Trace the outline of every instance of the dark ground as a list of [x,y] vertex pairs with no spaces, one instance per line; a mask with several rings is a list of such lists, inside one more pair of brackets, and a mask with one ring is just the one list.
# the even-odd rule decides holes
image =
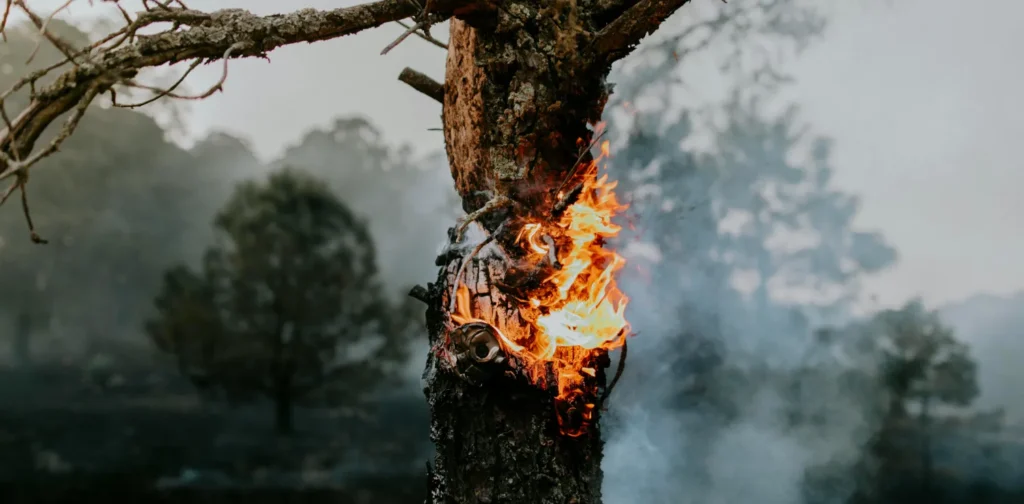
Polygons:
[[[298,411],[294,436],[274,436],[268,405],[229,405],[217,402],[202,404],[185,384],[133,376],[123,382],[130,385],[109,386],[109,376],[104,378],[78,368],[36,368],[31,374],[0,369],[0,504],[70,503],[139,504],[243,503],[247,504],[324,503],[421,504],[426,492],[425,464],[431,455],[426,407],[417,390],[382,397],[370,407]],[[946,433],[935,446],[936,476],[926,485],[915,479],[916,470],[909,467],[907,477],[896,475],[889,497],[855,504],[1024,504],[1024,493],[1018,488],[1024,463],[1024,442],[1010,442],[1003,436],[964,437]]]
[[234,503],[421,503],[426,492],[425,463],[430,455],[426,413],[422,398],[415,394],[397,394],[361,409],[298,410],[295,435],[284,437],[274,435],[268,405],[233,406],[216,403],[202,405],[186,388],[163,384],[159,393],[151,387],[102,387],[80,369],[35,369],[30,375],[14,371],[0,372],[0,502],[13,504],[32,503]]

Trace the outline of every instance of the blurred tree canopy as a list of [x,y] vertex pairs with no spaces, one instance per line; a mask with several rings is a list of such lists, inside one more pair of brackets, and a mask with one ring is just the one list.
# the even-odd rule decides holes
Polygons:
[[[32,245],[16,194],[0,214],[0,302],[0,337],[15,362],[28,362],[33,352],[44,358],[86,357],[110,349],[111,342],[145,352],[149,344],[137,334],[166,268],[181,262],[197,265],[215,233],[208,224],[239,181],[269,170],[244,141],[223,133],[208,134],[187,150],[169,140],[170,130],[148,115],[132,109],[110,108],[99,101],[82,121],[80,129],[62,145],[62,155],[48,158],[32,169],[32,181],[28,190],[34,224],[49,245]],[[340,195],[352,210],[366,219],[375,240],[381,279],[388,294],[400,293],[402,310],[412,309],[405,295],[411,284],[425,281],[434,273],[431,261],[412,261],[407,258],[431,256],[451,219],[451,183],[442,155],[415,162],[407,148],[393,148],[365,118],[339,119],[327,130],[313,129],[271,166],[306,166]],[[0,84],[55,60],[61,55],[44,40],[31,63],[26,63],[37,45],[38,29],[21,26],[9,30],[9,40],[0,46]],[[84,42],[88,35],[56,18],[51,27],[71,40]],[[422,322],[402,317],[404,321],[422,326]]]
[[403,298],[411,285],[431,281],[436,273],[432,261],[419,259],[434,257],[445,234],[458,212],[461,201],[456,195],[443,152],[416,159],[408,147],[388,145],[381,132],[369,121],[362,117],[338,118],[329,127],[314,129],[305,134],[295,146],[288,148],[274,166],[299,166],[323,178],[347,205],[361,215],[367,216],[377,247],[383,281]]
[[292,408],[297,401],[327,396],[331,401],[352,400],[372,391],[405,356],[408,321],[402,308],[393,306],[381,292],[373,243],[366,226],[318,179],[293,168],[274,172],[265,183],[243,182],[215,219],[217,242],[206,253],[200,273],[183,266],[171,269],[165,276],[162,290],[156,299],[159,316],[147,324],[147,331],[160,349],[171,354],[197,387],[223,390],[230,397],[246,398],[256,394],[270,398],[275,404],[275,425],[280,433],[292,431]]
[[[215,158],[180,148],[167,140],[164,129],[149,116],[130,110],[97,107],[83,119],[79,131],[62,146],[63,155],[46,159],[32,169],[33,180],[28,189],[33,221],[40,234],[51,242],[45,245],[31,244],[16,193],[0,213],[0,282],[6,287],[0,294],[0,315],[8,321],[10,340],[17,361],[28,361],[31,335],[49,330],[59,338],[70,331],[76,333],[57,346],[67,353],[93,345],[97,339],[116,339],[135,331],[158,284],[160,271],[194,249],[202,234],[196,222],[208,221],[214,209],[206,202],[222,200],[232,184]],[[10,32],[8,41],[0,46],[0,83],[7,82],[33,68],[51,63],[59,54],[44,42],[30,65],[26,63],[39,35],[35,28],[20,27]],[[66,23],[54,19],[54,28],[72,40],[86,40],[85,35]]]
[[899,417],[905,415],[905,404],[915,400],[923,404],[932,400],[951,406],[968,406],[978,396],[977,366],[967,346],[957,338],[952,329],[941,321],[937,312],[925,309],[920,300],[914,300],[897,310],[892,309],[879,312],[866,328],[876,339],[882,355],[882,377],[892,400],[890,414]]
[[[875,429],[883,408],[876,404],[881,392],[872,369],[847,365],[830,344],[814,342],[812,329],[823,324],[846,324],[861,293],[861,278],[894,264],[896,251],[880,234],[855,227],[859,200],[834,185],[833,141],[804,122],[797,107],[778,98],[787,81],[785,60],[821,36],[827,24],[823,4],[798,0],[748,1],[694,5],[676,32],[648,41],[621,69],[608,114],[613,146],[609,166],[629,202],[628,227],[618,242],[631,265],[626,273],[643,311],[630,319],[650,344],[648,349],[630,349],[630,359],[647,357],[651,364],[626,368],[636,375],[622,386],[656,382],[669,384],[659,397],[688,420],[687,428],[699,433],[686,447],[686,491],[697,501],[711,500],[712,477],[701,462],[714,454],[718,437],[742,422],[765,422],[822,459],[807,462],[808,467],[825,466],[829,496],[859,485],[856,454]],[[699,94],[687,88],[694,75],[721,79],[702,82]]]

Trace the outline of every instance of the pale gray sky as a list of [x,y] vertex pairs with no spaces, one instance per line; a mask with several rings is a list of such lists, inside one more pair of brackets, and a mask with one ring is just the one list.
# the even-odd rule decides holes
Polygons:
[[[1024,46],[1024,32],[1015,28],[1024,17],[1024,3],[1019,0],[899,0],[890,2],[850,2],[841,7],[826,37],[791,66],[799,81],[791,93],[819,132],[837,138],[837,185],[864,198],[858,225],[882,230],[901,252],[899,265],[867,282],[868,290],[887,306],[919,294],[934,305],[981,292],[1001,294],[1024,289],[1024,199],[1016,197],[1024,181],[1014,140],[1024,137],[1024,97],[1018,92],[1024,72],[1018,50]],[[372,117],[390,139],[411,143],[420,153],[444,146],[440,133],[426,130],[440,125],[440,107],[395,80],[402,68],[408,65],[440,79],[443,74],[444,51],[412,38],[384,57],[378,52],[403,30],[393,26],[330,42],[289,47],[270,53],[271,62],[252,60],[233,62],[225,92],[194,106],[190,123],[200,135],[216,128],[247,136],[263,158],[273,156],[313,125],[324,124],[337,115],[357,113]],[[262,14],[281,10],[281,0],[191,0],[194,8],[244,7]],[[292,0],[287,8],[330,8],[357,3],[350,0]],[[213,82],[219,69],[211,66],[199,79]],[[42,6],[55,0],[34,0]]]

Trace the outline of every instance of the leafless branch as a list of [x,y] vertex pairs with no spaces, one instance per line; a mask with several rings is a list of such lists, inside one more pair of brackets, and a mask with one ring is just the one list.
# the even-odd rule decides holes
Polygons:
[[144,102],[136,104],[121,105],[115,104],[122,107],[129,108],[139,107],[155,101],[164,96],[180,99],[189,100],[201,100],[213,95],[215,93],[222,90],[228,76],[228,63],[232,52],[242,48],[242,44],[238,43],[228,48],[223,57],[222,56],[223,70],[220,79],[206,91],[198,95],[181,95],[173,93],[173,90],[179,86],[185,79],[191,71],[195,69],[201,62],[200,60],[195,61],[183,75],[169,88],[163,89],[131,83],[131,87],[137,87],[157,92],[157,94]]
[[422,28],[426,26],[426,21],[418,21],[417,23],[409,27],[395,40],[383,49],[380,54],[385,55],[406,39],[410,35]]
[[426,304],[430,304],[430,294],[427,288],[426,288],[421,285],[416,285],[411,288],[408,294],[409,296],[422,302]]
[[72,53],[75,51],[71,44],[52,34],[48,29],[50,22],[61,12],[70,6],[75,0],[68,0],[54,11],[44,20],[27,7],[24,0],[14,0],[17,5],[29,18],[39,30],[40,38],[36,40],[36,44],[28,59],[28,63],[33,60],[41,47],[41,43],[44,38],[48,40],[70,60],[74,60]]
[[[447,43],[441,41],[435,38],[422,30],[417,30],[413,33],[419,37],[424,40],[438,47],[443,49],[447,49],[448,47]],[[399,20],[395,22],[407,30],[413,28]]]
[[[23,201],[27,207],[24,187],[31,166],[56,150],[73,131],[95,97],[109,91],[116,100],[115,87],[122,86],[152,91],[154,95],[142,102],[118,106],[134,109],[162,98],[203,99],[222,89],[227,77],[227,62],[230,58],[265,57],[268,52],[285,45],[332,39],[417,15],[431,18],[469,12],[479,13],[482,8],[472,0],[431,0],[430,16],[416,3],[405,0],[380,0],[356,6],[327,10],[306,9],[286,14],[259,16],[240,9],[228,9],[208,13],[190,9],[180,0],[142,0],[143,11],[132,15],[114,0],[125,21],[124,27],[80,49],[51,33],[49,27],[53,19],[74,1],[67,0],[47,16],[39,15],[28,7],[26,0],[7,0],[0,26],[4,38],[11,9],[15,7],[24,12],[40,32],[40,41],[45,38],[64,55],[57,62],[28,74],[0,95],[0,111],[5,127],[0,133],[0,180],[17,176],[14,187],[22,189]],[[198,64],[224,60],[224,71],[219,81],[205,92],[195,96],[179,95],[175,91]],[[144,85],[135,80],[140,69],[190,62],[191,66],[179,80],[167,88]],[[35,144],[49,125],[70,111],[70,117],[50,144],[36,152]],[[6,112],[7,101],[17,93],[28,91],[28,106],[11,119]],[[151,34],[139,34],[142,29],[170,23],[170,28]]]
[[598,32],[592,42],[591,47],[597,61],[605,64],[609,64],[629,54],[642,39],[658,28],[666,19],[690,0],[640,0],[628,8],[619,16]]
[[444,96],[444,85],[422,73],[407,67],[399,75],[398,80],[410,86],[416,90],[428,96],[443,104]]
[[12,6],[14,0],[6,0],[4,12],[0,21],[0,33],[4,42],[7,42],[6,28]]

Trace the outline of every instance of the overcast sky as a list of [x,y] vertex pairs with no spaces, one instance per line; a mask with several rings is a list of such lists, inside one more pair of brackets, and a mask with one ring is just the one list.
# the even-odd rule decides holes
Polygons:
[[[902,254],[897,267],[867,282],[884,306],[898,303],[920,294],[933,305],[984,292],[1000,294],[1024,290],[1024,199],[1017,196],[1024,184],[1019,151],[1012,150],[1024,135],[1024,98],[1019,91],[1024,71],[1018,51],[1024,46],[1024,31],[1015,28],[1024,17],[1022,0],[895,0],[887,1],[852,1],[841,8],[825,39],[792,65],[799,82],[791,93],[819,132],[837,138],[837,185],[864,198],[858,225],[882,230]],[[426,130],[440,125],[440,106],[395,81],[402,68],[409,65],[439,79],[443,76],[444,51],[412,38],[384,57],[378,53],[403,30],[392,26],[330,42],[282,48],[270,54],[270,62],[255,60],[233,62],[226,92],[195,105],[190,122],[195,131],[225,130],[249,137],[262,157],[271,157],[301,136],[304,130],[345,113],[371,116],[391,140],[409,142],[421,153],[444,146],[440,133]],[[260,13],[273,13],[285,3],[278,0],[191,0],[192,8],[244,7]],[[287,8],[331,8],[356,3],[349,0],[291,0]],[[212,66],[200,79],[215,81],[217,68]],[[54,0],[34,0],[42,5]]]

